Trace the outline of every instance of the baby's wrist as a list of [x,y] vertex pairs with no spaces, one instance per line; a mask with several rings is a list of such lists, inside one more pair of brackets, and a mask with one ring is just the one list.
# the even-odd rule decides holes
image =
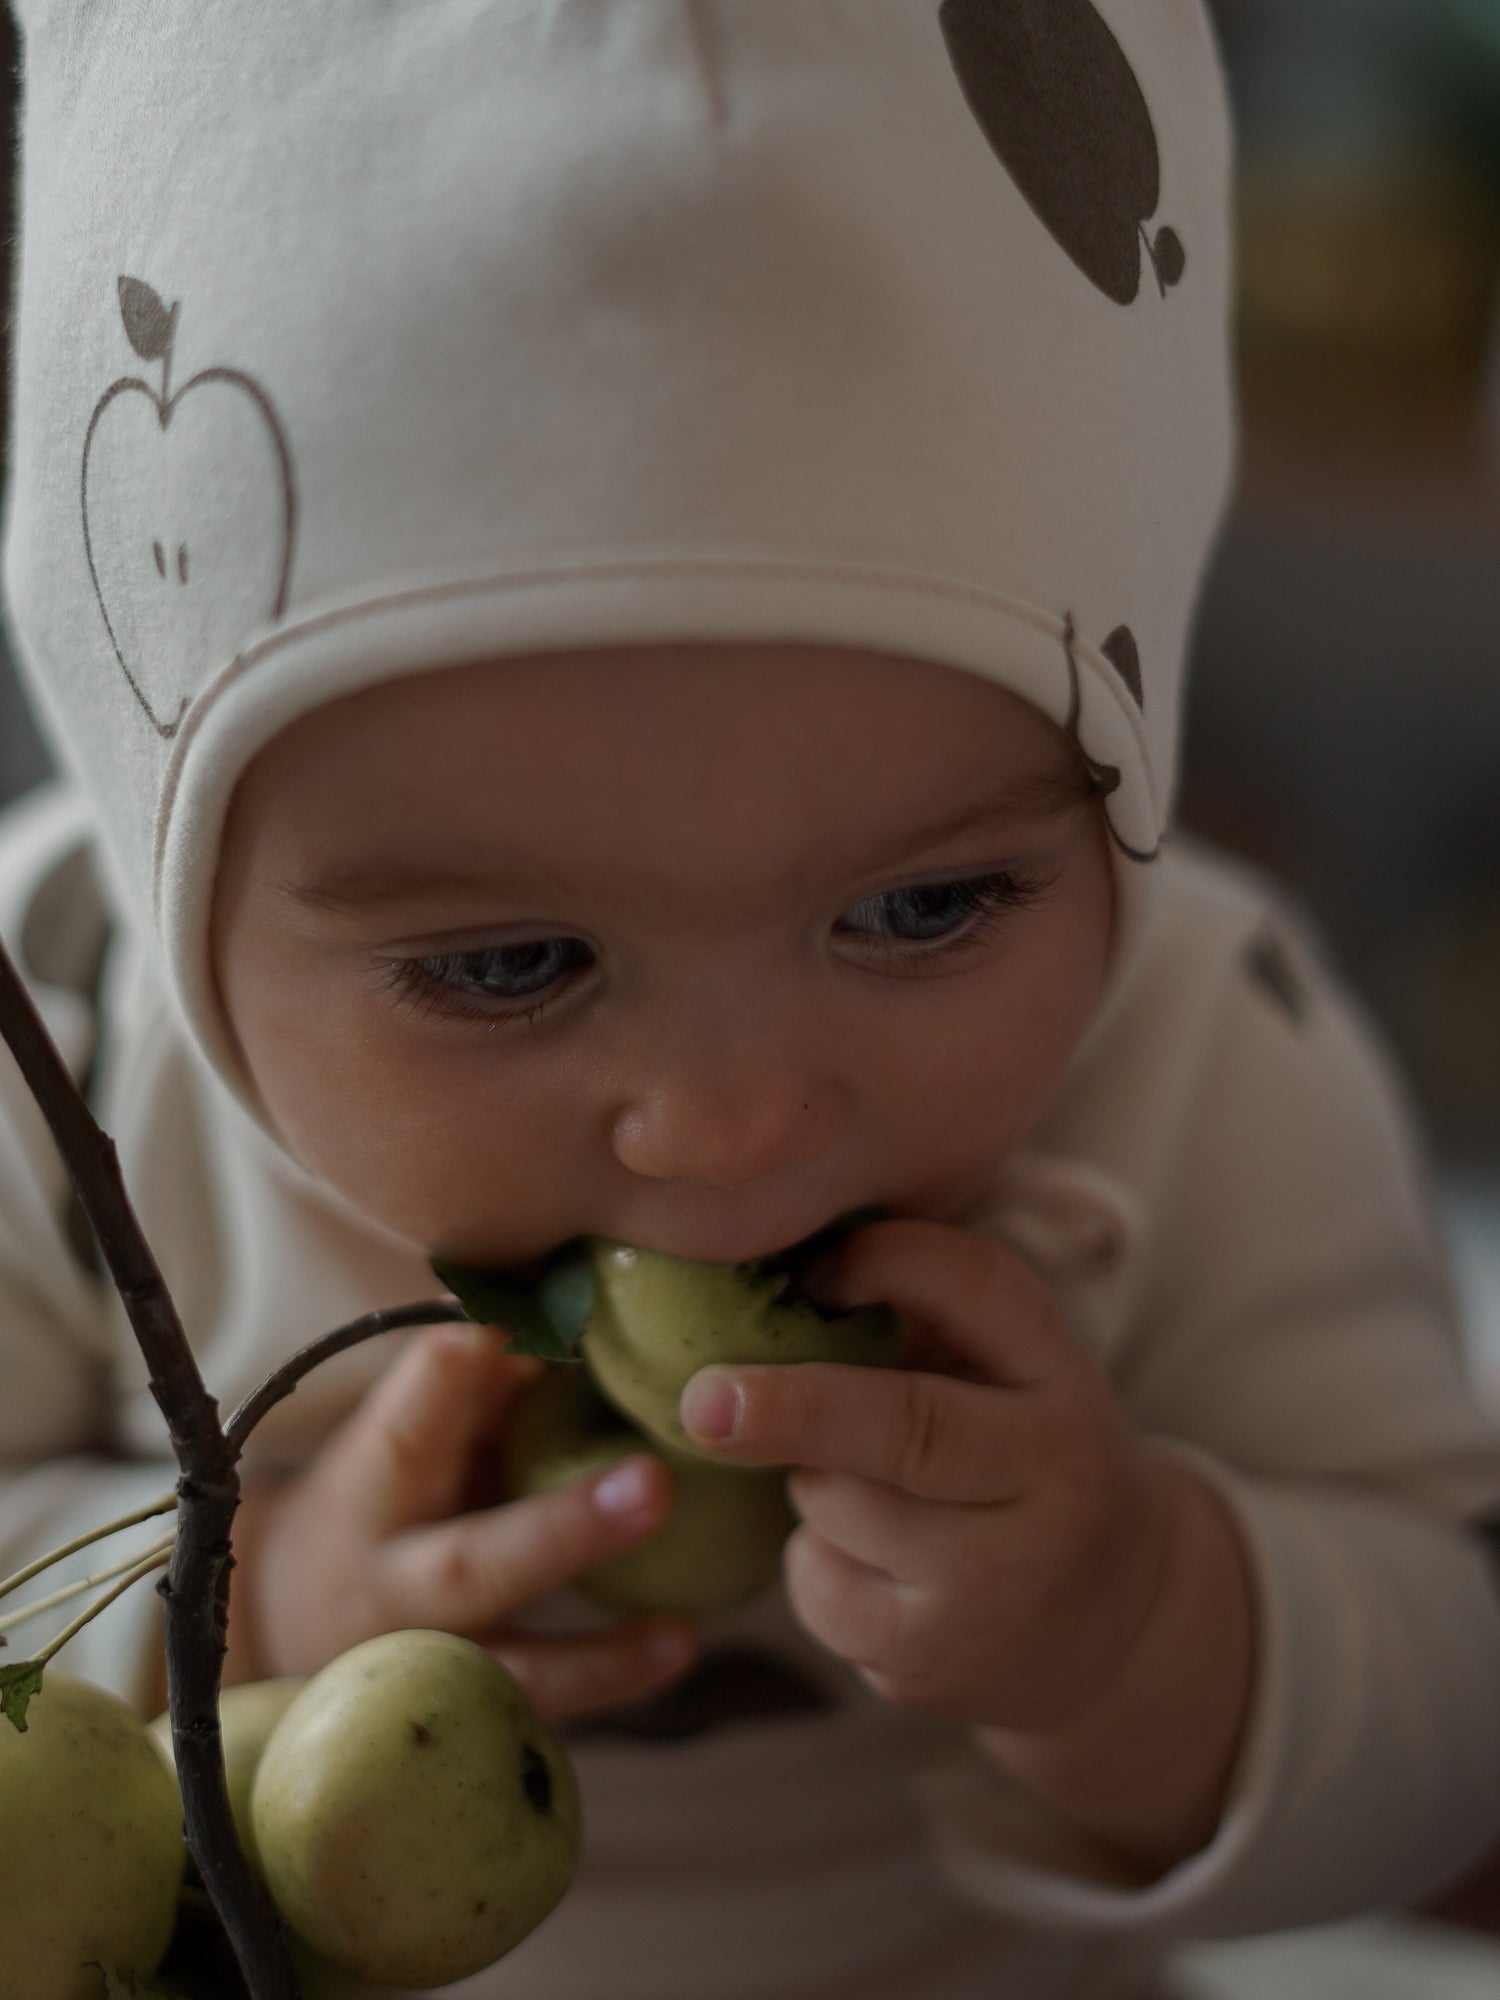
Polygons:
[[1253,1651],[1252,1601],[1246,1565],[1232,1524],[1211,1488],[1177,1463],[1156,1458],[1150,1469],[1167,1534],[1160,1578],[1150,1613],[1101,1692],[1057,1727],[1029,1732],[984,1727],[975,1732],[980,1748],[1006,1772],[1083,1830],[1148,1871],[1163,1872],[1206,1844],[1221,1816],[1248,1707]]

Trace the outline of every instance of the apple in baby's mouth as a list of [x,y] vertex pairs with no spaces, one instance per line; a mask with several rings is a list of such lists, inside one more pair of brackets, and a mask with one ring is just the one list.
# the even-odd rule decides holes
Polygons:
[[[777,1364],[816,1361],[897,1366],[904,1346],[901,1326],[887,1307],[866,1308],[847,1315],[829,1316],[796,1290],[790,1273],[763,1274],[743,1265],[693,1263],[601,1239],[592,1246],[597,1295],[580,1347],[585,1363],[604,1395],[648,1432],[678,1452],[711,1460],[721,1456],[686,1432],[677,1413],[682,1393],[692,1376],[710,1363]],[[736,1453],[737,1465],[752,1462]]]
[[[801,1284],[801,1274],[814,1259],[833,1250],[844,1235],[885,1211],[865,1210],[843,1219],[783,1252],[737,1264],[681,1259],[601,1237],[574,1238],[541,1267],[524,1267],[524,1274],[485,1271],[434,1259],[433,1272],[456,1296],[470,1318],[509,1330],[508,1350],[559,1362],[582,1362],[603,1397],[650,1436],[683,1456],[724,1464],[724,1456],[690,1437],[677,1412],[683,1389],[696,1371],[711,1364],[785,1364],[818,1361],[899,1368],[907,1351],[907,1329],[885,1304],[836,1313],[815,1302]],[[732,1462],[747,1467],[766,1463],[735,1454]]]
[[782,1549],[798,1521],[785,1493],[785,1472],[686,1458],[640,1430],[601,1396],[584,1367],[555,1365],[523,1388],[505,1429],[503,1486],[509,1499],[548,1491],[642,1452],[659,1458],[673,1476],[674,1504],[666,1524],[644,1542],[581,1573],[575,1587],[604,1607],[623,1613],[677,1612],[693,1616],[722,1615],[772,1585],[780,1571]]

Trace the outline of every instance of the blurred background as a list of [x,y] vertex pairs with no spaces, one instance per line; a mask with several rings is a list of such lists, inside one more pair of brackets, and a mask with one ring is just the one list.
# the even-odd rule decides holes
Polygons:
[[[1476,1371],[1500,1415],[1500,0],[1213,0],[1239,123],[1239,342],[1244,418],[1240,496],[1202,603],[1190,689],[1181,814],[1189,828],[1275,871],[1301,898],[1403,1063],[1433,1144],[1443,1214],[1454,1244]],[[1500,1946],[1475,1933],[1381,1922],[1187,1955],[1181,1992],[1203,2000],[1465,2000],[1500,1993]],[[0,802],[38,781],[47,767],[0,652]],[[4,166],[13,148],[15,52],[8,13],[0,37]]]

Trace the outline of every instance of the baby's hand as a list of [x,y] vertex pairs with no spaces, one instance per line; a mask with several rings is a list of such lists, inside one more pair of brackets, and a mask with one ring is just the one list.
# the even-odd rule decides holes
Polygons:
[[[477,1640],[513,1671],[543,1718],[555,1722],[637,1703],[661,1691],[697,1658],[698,1630],[687,1617],[631,1617],[591,1632],[541,1637],[509,1629],[505,1621],[599,1562],[643,1541],[665,1524],[674,1502],[670,1474],[656,1458],[642,1454],[555,1491],[473,1511],[462,1511],[475,1488],[471,1474],[516,1394],[546,1363],[506,1354],[494,1332],[459,1324],[417,1333],[303,1472],[278,1488],[247,1483],[237,1526],[229,1638],[239,1678],[308,1674],[366,1637],[403,1628],[443,1629]],[[621,1509],[615,1495],[636,1476],[641,1478],[641,1504]],[[652,1640],[666,1635],[678,1646],[668,1659],[652,1651]]]
[[[783,1556],[789,1600],[805,1629],[889,1700],[949,1719],[1010,1730],[1049,1731],[1082,1710],[1112,1681],[1151,1616],[1163,1564],[1169,1502],[1100,1365],[1075,1341],[1042,1279],[1011,1249],[974,1233],[918,1219],[892,1219],[853,1231],[812,1293],[824,1304],[843,1309],[885,1301],[913,1328],[916,1349],[905,1370],[820,1363],[705,1368],[683,1390],[682,1420],[706,1445],[792,1466],[787,1491],[802,1521]],[[700,1394],[719,1377],[740,1384],[740,1417],[730,1444],[695,1424]]]

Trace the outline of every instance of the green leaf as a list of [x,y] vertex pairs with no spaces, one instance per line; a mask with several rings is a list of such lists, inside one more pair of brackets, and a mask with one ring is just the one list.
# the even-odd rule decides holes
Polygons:
[[581,1238],[564,1247],[536,1285],[536,1296],[540,1307],[571,1350],[576,1350],[586,1330],[595,1301],[596,1279],[587,1239]]
[[433,1274],[457,1297],[467,1316],[478,1323],[502,1327],[509,1335],[505,1351],[555,1362],[578,1362],[578,1350],[593,1305],[594,1282],[586,1238],[579,1238],[562,1247],[552,1258],[523,1266],[491,1271],[430,1259]]
[[21,1734],[27,1731],[26,1713],[31,1698],[41,1691],[45,1664],[28,1659],[0,1667],[0,1711]]

